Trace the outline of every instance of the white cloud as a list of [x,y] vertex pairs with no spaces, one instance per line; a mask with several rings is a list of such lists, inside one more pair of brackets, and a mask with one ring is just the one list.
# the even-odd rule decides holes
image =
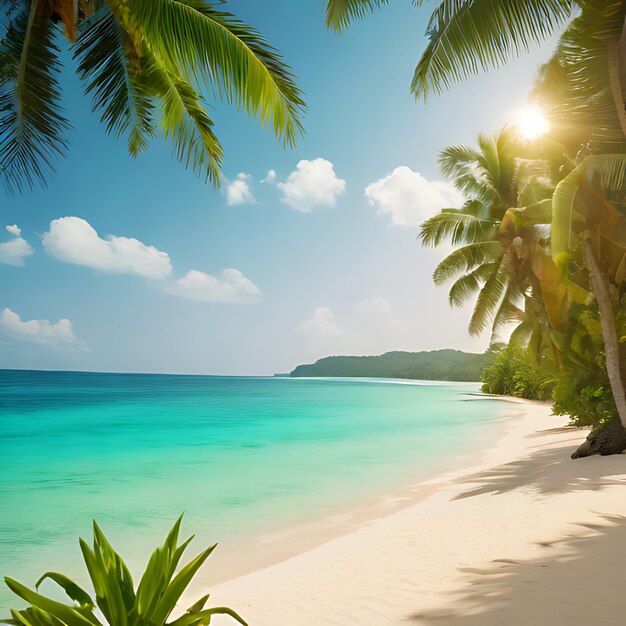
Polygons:
[[220,303],[247,303],[260,302],[262,298],[262,292],[251,280],[247,278],[237,269],[223,269],[218,277],[192,269],[185,276],[165,288],[166,292],[193,301]]
[[172,268],[168,254],[145,244],[134,238],[107,235],[105,239],[100,238],[95,229],[86,220],[76,217],[64,217],[51,221],[49,231],[43,235],[43,244],[47,253],[63,262],[89,267],[106,273],[119,274],[132,274],[154,279],[163,279],[171,274]]
[[452,208],[459,207],[463,201],[463,195],[449,183],[440,181],[429,181],[418,172],[414,172],[408,166],[398,166],[391,174],[368,185],[365,190],[365,194],[371,204],[376,207],[378,215],[391,214],[391,224],[402,226],[418,226],[426,219],[434,215],[444,208]]
[[0,263],[16,266],[25,266],[25,258],[33,254],[34,250],[26,240],[21,237],[21,229],[16,225],[7,225],[6,229],[13,238],[8,241],[0,244]]
[[262,183],[273,183],[275,180],[277,175],[275,170],[271,169],[269,169],[264,179],[261,180]]
[[226,192],[227,204],[230,206],[255,203],[256,202],[255,198],[250,189],[249,182],[251,180],[251,176],[243,172],[240,172],[234,181],[229,182],[226,188]]
[[343,334],[341,329],[334,314],[329,307],[324,306],[316,309],[312,317],[299,326],[301,330],[322,336],[338,336]]
[[16,340],[46,345],[50,347],[69,346],[74,346],[85,348],[84,344],[77,339],[73,331],[71,322],[67,319],[61,319],[54,324],[46,320],[38,320],[22,321],[19,315],[8,308],[4,308],[0,317],[0,328],[10,337]]
[[334,207],[337,196],[345,191],[346,181],[336,177],[333,164],[328,160],[321,158],[311,160],[302,160],[298,162],[296,169],[288,177],[286,182],[277,184],[282,193],[282,202],[295,210],[303,212],[310,212],[317,207]]

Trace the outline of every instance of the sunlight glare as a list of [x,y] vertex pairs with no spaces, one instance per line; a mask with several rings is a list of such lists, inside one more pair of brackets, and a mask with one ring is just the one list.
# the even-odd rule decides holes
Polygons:
[[519,111],[516,120],[516,125],[519,133],[524,139],[535,140],[549,131],[549,124],[541,111],[535,108],[529,108]]

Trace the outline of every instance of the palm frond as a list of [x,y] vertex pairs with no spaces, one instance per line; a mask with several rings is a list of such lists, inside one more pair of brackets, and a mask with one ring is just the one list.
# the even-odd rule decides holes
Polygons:
[[[563,267],[569,259],[573,246],[573,238],[576,228],[580,228],[585,222],[585,217],[577,210],[576,201],[582,185],[586,184],[590,186],[596,181],[603,193],[607,195],[616,190],[623,190],[626,179],[626,155],[618,154],[590,155],[558,184],[553,195],[553,215],[551,229],[551,236],[552,254],[556,264]],[[596,213],[596,218],[599,217],[599,207],[586,207],[583,203],[581,207]]]
[[139,33],[134,44],[148,48],[161,65],[170,73],[174,72],[187,82],[201,80],[214,87],[217,93],[258,118],[262,125],[271,125],[276,135],[292,146],[302,129],[301,119],[304,107],[301,91],[295,83],[293,74],[276,50],[267,44],[261,35],[229,13],[217,10],[215,6],[201,0],[108,0],[117,17],[123,20],[128,34]]
[[490,232],[494,232],[494,225],[492,221],[483,219],[467,213],[449,212],[445,211],[426,220],[420,227],[419,237],[423,245],[436,247],[440,245],[442,241],[447,240],[455,246],[461,243],[471,243],[485,240]]
[[484,184],[486,188],[490,189],[495,209],[501,210],[517,204],[518,188],[514,181],[519,170],[521,147],[515,133],[507,126],[495,135],[486,136],[481,134],[478,139],[480,150],[479,166],[484,173]]
[[214,124],[207,114],[197,93],[182,77],[160,63],[154,56],[146,51],[142,60],[142,70],[145,74],[145,79],[161,99],[163,106],[163,123],[165,130],[165,137],[171,140],[174,154],[187,168],[191,167],[193,171],[211,181],[214,185],[218,185],[223,155],[223,150],[212,129]]
[[26,186],[31,188],[36,184],[46,185],[46,171],[54,171],[53,160],[64,153],[67,145],[62,133],[70,127],[61,112],[59,87],[57,78],[60,68],[58,57],[59,51],[55,43],[55,28],[51,21],[37,14],[37,2],[33,0],[22,5],[22,10],[14,16],[8,26],[4,39],[0,40],[0,150],[0,178],[8,192],[20,191]]
[[477,0],[442,0],[432,15],[427,27],[429,42],[416,67],[411,88],[416,97],[427,99],[431,92],[440,93],[454,83],[488,68],[498,67],[535,43],[542,42],[551,34],[571,15],[573,0]]
[[533,324],[530,320],[526,318],[514,329],[509,338],[509,345],[517,345],[523,347],[527,345],[530,336],[533,330]]
[[492,273],[485,283],[479,293],[468,328],[471,335],[478,336],[490,325],[508,285],[509,279],[505,270],[500,265],[497,270]]
[[477,196],[483,196],[483,188],[482,181],[483,173],[479,166],[480,152],[467,146],[459,145],[455,145],[444,148],[439,155],[439,166],[442,173],[452,181],[456,188],[466,195]]
[[562,70],[563,81],[557,113],[569,121],[570,126],[588,129],[591,149],[604,152],[615,152],[623,146],[624,137],[611,88],[611,79],[609,67],[609,49],[616,45],[621,35],[626,12],[626,8],[621,0],[607,0],[603,2],[584,2],[582,14],[573,20],[560,40],[553,60]]
[[499,241],[486,241],[471,244],[461,247],[454,251],[441,261],[434,271],[433,278],[435,284],[439,285],[463,273],[469,272],[481,264],[487,262],[492,262],[500,256],[503,252],[503,248]]
[[74,55],[78,62],[78,75],[86,83],[85,94],[93,94],[93,105],[95,110],[101,111],[101,120],[106,126],[107,132],[113,133],[116,138],[128,132],[128,147],[130,155],[135,156],[148,147],[149,140],[157,135],[153,120],[153,104],[150,92],[146,85],[141,72],[141,60],[128,38],[108,6],[105,6],[81,22],[74,51]]
[[345,30],[353,20],[362,18],[376,9],[388,3],[389,0],[328,0],[326,7],[326,23],[327,27],[339,32]]
[[494,337],[502,327],[515,322],[522,323],[525,318],[524,310],[518,305],[523,302],[523,296],[518,287],[513,281],[509,281],[501,302],[493,318],[492,328]]
[[501,262],[501,257],[494,262],[481,265],[471,272],[461,277],[454,282],[449,291],[449,301],[451,306],[462,307],[470,297],[474,296],[493,272],[497,270]]

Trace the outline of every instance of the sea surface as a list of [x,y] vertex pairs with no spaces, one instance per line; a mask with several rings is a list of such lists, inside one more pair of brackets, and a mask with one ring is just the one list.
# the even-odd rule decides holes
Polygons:
[[[56,569],[84,581],[77,537],[90,538],[92,518],[96,519],[116,547],[137,571],[177,517],[184,511],[184,531],[196,534],[195,549],[220,541],[221,565],[212,575],[215,580],[225,577],[229,557],[242,563],[252,546],[288,527],[327,519],[407,485],[459,467],[494,434],[513,405],[478,394],[479,384],[351,379],[309,379],[44,372],[0,370],[0,576],[11,576],[31,586],[44,571]],[[0,617],[8,606],[17,604],[4,586],[0,590]]]

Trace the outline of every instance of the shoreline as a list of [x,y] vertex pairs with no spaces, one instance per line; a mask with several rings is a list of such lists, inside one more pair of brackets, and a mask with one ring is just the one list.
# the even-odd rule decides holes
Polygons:
[[[585,597],[597,597],[587,589],[596,583],[601,598],[612,589],[611,579],[615,580],[615,592],[621,595],[619,571],[626,555],[626,516],[626,485],[626,456],[594,457],[572,461],[568,454],[585,436],[584,430],[568,427],[566,418],[550,416],[550,405],[511,398],[509,402],[520,405],[521,411],[495,426],[501,433],[495,444],[482,451],[480,462],[413,485],[407,498],[392,501],[386,514],[364,521],[332,538],[319,536],[317,542],[278,562],[210,588],[213,603],[231,606],[254,626],[281,624],[436,624],[442,626],[497,624],[594,624],[610,626],[615,623],[601,606],[586,607]],[[605,552],[614,557],[594,584],[583,575],[576,579],[582,588],[564,603],[554,601],[554,595],[568,592],[549,576],[580,544],[598,537],[612,544]],[[516,585],[504,583],[518,576],[523,580]],[[608,604],[614,616],[616,601]],[[216,624],[229,624],[227,619],[219,619]],[[626,611],[626,599],[618,606]]]
[[[516,427],[516,423],[523,414],[526,403],[548,407],[547,403],[534,402],[509,396],[500,396],[477,391],[472,395],[474,400],[494,400],[504,402],[508,405],[518,405],[520,409],[502,408],[502,415],[494,420],[485,433],[484,445],[473,447],[461,455],[452,456],[449,460],[450,469],[437,468],[430,471],[418,470],[423,476],[416,481],[406,480],[388,489],[376,491],[333,510],[326,511],[313,521],[298,521],[282,525],[262,533],[245,535],[220,541],[213,559],[214,568],[208,568],[204,577],[200,574],[199,579],[205,582],[201,585],[194,581],[191,588],[196,595],[205,591],[205,587],[214,588],[254,573],[262,571],[316,548],[328,542],[341,538],[382,519],[420,503],[436,491],[442,483],[453,477],[486,467],[485,462],[491,450]],[[391,379],[383,382],[390,384],[428,384],[430,381],[407,381]],[[362,379],[367,382],[381,382],[376,379]],[[445,385],[449,381],[438,381]]]

